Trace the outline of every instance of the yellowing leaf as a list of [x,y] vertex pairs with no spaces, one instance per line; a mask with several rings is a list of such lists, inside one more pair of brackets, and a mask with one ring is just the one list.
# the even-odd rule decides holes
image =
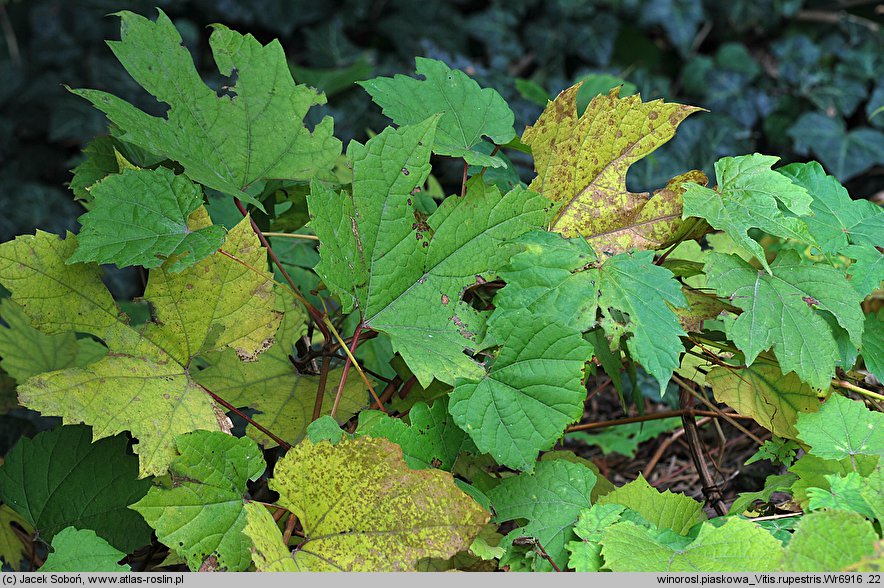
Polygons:
[[[397,571],[414,569],[416,560],[430,557],[445,558],[467,549],[489,518],[489,514],[455,485],[451,474],[437,470],[411,470],[404,464],[401,448],[386,440],[362,437],[337,443],[303,441],[278,462],[270,486],[280,494],[279,503],[293,512],[301,523],[305,537],[292,556],[296,569],[304,571]],[[264,561],[278,561],[281,554],[278,544],[269,551],[265,538],[260,549],[270,554]]]
[[27,551],[27,547],[13,529],[12,525],[16,524],[20,526],[29,534],[33,532],[33,529],[29,523],[12,509],[8,505],[0,504],[0,560],[14,570],[19,570],[19,566]]
[[717,401],[726,403],[738,412],[752,417],[760,424],[779,437],[795,439],[797,435],[795,424],[799,414],[815,412],[819,407],[816,391],[800,380],[796,374],[790,373],[783,375],[778,365],[758,358],[751,366],[739,368],[733,367],[715,367],[706,375],[706,381],[712,388]]
[[658,100],[643,103],[638,95],[619,99],[619,87],[605,95],[595,96],[581,117],[577,115],[578,84],[564,91],[548,105],[536,123],[525,131],[521,141],[531,146],[538,174],[529,187],[560,206],[549,227],[567,237],[583,235],[598,252],[609,254],[621,253],[635,247],[652,249],[664,246],[686,232],[700,227],[692,220],[686,226],[681,219],[681,183],[696,182],[705,186],[706,179],[701,172],[691,172],[677,178],[652,198],[646,193],[630,193],[626,187],[626,176],[629,166],[651,153],[672,138],[679,124],[692,113],[702,109]]

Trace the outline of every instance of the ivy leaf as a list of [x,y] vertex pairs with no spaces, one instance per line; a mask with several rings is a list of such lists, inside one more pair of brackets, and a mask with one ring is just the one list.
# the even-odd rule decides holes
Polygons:
[[33,439],[23,438],[7,454],[5,463],[0,468],[0,499],[30,523],[44,541],[51,541],[60,531],[72,525],[79,529],[92,529],[116,548],[128,552],[149,542],[151,530],[136,513],[128,509],[129,505],[143,497],[150,486],[150,480],[138,480],[137,460],[126,454],[127,439],[121,435],[92,442],[93,434],[88,426],[63,426],[37,435]]
[[71,333],[47,335],[31,326],[31,322],[20,306],[8,299],[2,299],[0,303],[0,317],[9,327],[0,327],[0,366],[19,383],[24,383],[28,378],[41,373],[76,366],[84,366],[97,360],[107,352],[105,347],[91,339],[78,339]]
[[602,538],[602,553],[607,568],[615,572],[710,572],[725,573],[753,571],[778,571],[782,557],[781,543],[764,529],[744,519],[733,517],[720,526],[704,523],[695,539],[683,548],[667,545],[654,536],[651,530],[629,522],[621,522],[607,529]]
[[637,479],[612,491],[599,499],[598,504],[603,505],[619,504],[636,512],[660,530],[670,529],[684,536],[696,524],[706,520],[706,516],[703,510],[703,504],[683,494],[675,494],[669,491],[660,492],[651,486],[640,473]]
[[[565,544],[574,539],[573,527],[581,512],[590,506],[590,494],[596,482],[596,476],[588,467],[560,459],[538,463],[534,473],[525,473],[505,479],[488,493],[496,512],[495,521],[502,522],[525,519],[528,523],[511,532],[504,541],[512,542],[516,537],[527,536],[537,539],[547,553],[560,568],[564,568],[568,560]],[[553,568],[545,561],[537,562],[538,570],[549,571]]]
[[52,551],[38,571],[43,572],[129,572],[132,568],[127,564],[122,566],[118,562],[127,555],[116,549],[93,531],[88,529],[80,530],[71,527],[67,527],[56,535],[52,541]]
[[67,260],[68,264],[91,261],[103,264],[114,264],[121,268],[136,265],[151,268],[160,267],[169,257],[173,258],[167,268],[171,272],[177,272],[202,260],[219,248],[224,240],[225,231],[222,226],[211,225],[192,231],[187,224],[188,216],[202,206],[203,198],[201,188],[183,176],[176,176],[170,169],[160,167],[154,170],[128,170],[109,176],[92,187],[90,192],[94,199],[91,210],[79,218],[83,228],[78,236],[78,249]]
[[819,405],[816,392],[808,385],[804,383],[793,373],[783,375],[778,364],[757,358],[749,367],[715,367],[706,375],[706,381],[712,388],[716,400],[732,407],[739,413],[750,416],[775,435],[784,438],[795,439],[798,434],[794,424],[800,414],[815,412]]
[[826,174],[821,165],[816,162],[791,164],[776,170],[799,186],[805,188],[812,197],[810,208],[813,214],[803,219],[822,251],[828,253],[840,253],[850,244],[874,247],[880,244],[880,235],[884,233],[884,209],[868,200],[852,200],[847,191],[835,177]]
[[430,171],[429,159],[436,119],[429,119],[417,125],[387,129],[363,145],[353,141],[347,151],[353,165],[353,193],[337,195],[314,182],[308,202],[319,242],[322,261],[315,269],[332,292],[340,296],[345,313],[358,307],[365,326],[390,335],[394,349],[402,355],[422,386],[427,388],[433,376],[451,385],[460,377],[480,377],[483,369],[462,351],[474,348],[484,326],[482,316],[461,298],[465,288],[488,279],[512,250],[509,241],[544,222],[544,199],[519,187],[502,196],[496,187],[486,187],[479,179],[471,181],[465,197],[450,197],[427,219],[415,208],[414,191],[422,186]]
[[227,77],[236,74],[236,83],[221,97],[201,80],[189,53],[171,20],[161,10],[155,22],[127,11],[117,13],[121,20],[121,41],[108,42],[115,55],[132,77],[159,101],[171,105],[166,117],[153,117],[115,96],[98,90],[75,90],[74,93],[87,99],[121,129],[120,139],[181,163],[188,177],[211,188],[261,206],[259,202],[244,191],[260,180],[271,179],[307,180],[333,169],[342,145],[333,135],[333,121],[327,116],[310,132],[301,122],[313,105],[325,104],[325,97],[304,85],[295,85],[281,46],[277,40],[262,46],[252,35],[243,35],[216,24],[209,42],[219,72]]
[[[279,503],[297,516],[306,537],[291,558],[297,571],[403,571],[413,569],[417,560],[430,557],[446,558],[466,549],[488,519],[488,514],[454,484],[451,474],[437,470],[410,470],[405,463],[400,448],[387,440],[363,437],[336,443],[303,441],[278,461],[269,486],[280,494]],[[281,554],[282,538],[277,532],[272,554]]]
[[[276,338],[276,343],[258,357],[257,361],[242,362],[231,349],[208,357],[209,367],[194,374],[194,379],[236,407],[249,408],[259,411],[251,418],[280,437],[293,444],[299,442],[304,436],[312,418],[320,377],[298,373],[289,357],[297,354],[293,346],[306,329],[305,314],[296,307],[285,312]],[[366,405],[367,391],[361,380],[352,373],[346,383],[336,418],[342,425]],[[342,371],[340,367],[329,371],[321,412],[326,415],[330,413],[334,403],[336,384],[340,379]],[[278,443],[250,424],[246,428],[247,435],[265,447],[275,447]]]
[[599,447],[604,455],[618,454],[628,457],[634,458],[641,443],[657,437],[663,433],[673,431],[681,426],[681,418],[671,418],[646,422],[621,425],[595,433],[588,433],[581,431],[568,434],[568,439],[577,440],[588,445]]
[[534,467],[538,452],[552,447],[561,436],[565,427],[581,417],[586,391],[583,385],[584,365],[592,353],[592,349],[577,330],[559,324],[532,320],[528,313],[511,315],[496,323],[496,335],[505,342],[489,371],[480,379],[462,379],[451,393],[449,409],[455,423],[469,435],[481,452],[491,454],[499,464],[529,471]]
[[850,400],[838,394],[833,394],[820,408],[819,412],[799,415],[796,427],[800,439],[811,446],[810,454],[825,459],[838,460],[850,457],[852,463],[857,455],[884,456],[884,414],[868,410],[862,402]]
[[489,88],[483,89],[462,71],[450,69],[443,61],[416,57],[416,74],[426,78],[421,80],[398,74],[392,78],[379,77],[371,80],[358,82],[371,96],[373,101],[383,109],[383,113],[400,126],[416,124],[438,113],[442,113],[435,137],[431,142],[433,153],[465,159],[468,164],[486,167],[504,167],[505,163],[501,158],[488,156],[474,149],[486,137],[497,144],[506,144],[516,136],[513,126],[514,114],[497,91]]
[[27,554],[28,548],[15,532],[12,526],[14,524],[19,525],[28,535],[32,535],[34,531],[29,523],[8,505],[0,504],[0,562],[16,571],[20,571],[20,564]]
[[[529,186],[559,206],[549,228],[567,237],[583,235],[599,253],[616,254],[637,247],[653,247],[665,244],[677,237],[681,230],[681,188],[671,184],[649,199],[648,193],[631,193],[626,188],[626,175],[630,166],[651,153],[672,138],[679,124],[692,113],[702,109],[658,100],[642,103],[640,95],[618,98],[619,86],[608,94],[596,96],[578,118],[577,97],[580,87],[578,83],[560,94],[546,108],[534,125],[526,129],[521,141],[531,146],[538,175]],[[698,181],[705,184],[705,176],[698,171],[681,177],[682,181]]]
[[786,133],[794,140],[794,147],[797,152],[806,155],[812,151],[829,171],[841,181],[845,182],[862,174],[875,165],[884,162],[884,133],[874,129],[865,127],[856,128],[848,132],[843,119],[836,119],[819,112],[805,112]]
[[246,571],[251,564],[250,543],[243,533],[247,516],[243,508],[247,481],[254,481],[263,473],[266,466],[260,448],[250,439],[238,438],[216,431],[198,431],[176,437],[176,444],[179,455],[169,466],[174,486],[170,489],[151,488],[147,495],[132,506],[156,530],[158,539],[184,558],[191,570],[198,570],[208,556],[216,557],[218,567],[230,571]]
[[860,346],[864,319],[860,306],[863,296],[850,287],[842,273],[825,264],[803,264],[798,253],[790,250],[781,252],[771,267],[771,274],[764,274],[735,255],[710,254],[705,266],[709,286],[744,312],[738,317],[725,320],[727,335],[745,355],[746,363],[751,365],[760,353],[772,347],[783,373],[794,371],[801,380],[819,389],[827,389],[834,372],[835,363],[840,357],[834,333],[822,313],[831,313],[848,333],[850,340],[856,347]]
[[[600,262],[586,241],[581,238],[565,239],[554,233],[536,231],[527,234],[517,242],[523,247],[499,273],[508,283],[494,298],[496,310],[489,321],[490,338],[493,334],[494,325],[508,315],[528,309],[533,316],[587,330],[597,323],[597,308],[601,308],[604,318],[602,324],[610,337],[616,336],[615,329],[633,334],[627,343],[630,352],[664,388],[677,364],[681,346],[680,336],[686,335],[671,307],[685,306],[686,301],[679,284],[668,269],[653,265],[653,251],[617,254]],[[625,325],[616,324],[625,320]]]
[[[162,267],[151,271],[144,297],[152,302],[156,319],[137,329],[126,324],[124,315],[120,317],[94,265],[66,265],[60,251],[69,254],[77,244],[72,236],[63,241],[43,232],[0,246],[0,256],[23,261],[0,268],[0,282],[10,285],[33,324],[44,330],[40,319],[49,315],[49,325],[65,325],[70,330],[86,331],[106,339],[111,353],[92,365],[37,375],[18,388],[21,404],[49,415],[61,415],[67,422],[92,424],[97,439],[128,430],[140,441],[134,448],[140,457],[142,475],[163,474],[175,454],[174,437],[197,429],[229,430],[229,422],[207,393],[191,379],[189,366],[194,359],[224,348],[233,348],[242,359],[252,359],[272,342],[280,317],[273,309],[274,298],[269,274],[254,271],[218,253],[174,275]],[[247,218],[229,232],[225,250],[253,268],[266,264],[266,256],[250,226]],[[59,302],[62,297],[73,302],[69,307]],[[113,310],[104,306],[106,296]],[[12,256],[3,256],[4,250],[11,250]]]
[[450,471],[458,455],[463,451],[477,452],[475,446],[466,433],[455,424],[448,412],[448,396],[436,400],[431,407],[422,402],[415,404],[408,413],[410,424],[406,424],[402,419],[392,418],[378,411],[364,411],[360,413],[357,436],[385,437],[402,448],[406,464],[413,469],[435,468]]
[[770,272],[762,247],[747,234],[753,226],[775,236],[813,243],[812,238],[803,220],[784,214],[780,206],[797,215],[810,215],[812,199],[804,188],[793,183],[770,167],[780,158],[757,154],[723,158],[714,163],[718,187],[712,189],[694,184],[685,184],[683,217],[703,217],[713,228],[725,231],[732,239],[758,259],[766,270]]
[[813,512],[803,516],[797,527],[785,553],[784,570],[791,572],[822,572],[839,571],[873,553],[877,535],[871,523],[859,514],[845,511],[831,510]]

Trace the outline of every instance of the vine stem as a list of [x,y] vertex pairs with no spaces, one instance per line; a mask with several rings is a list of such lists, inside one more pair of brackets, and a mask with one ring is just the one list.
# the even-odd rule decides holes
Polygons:
[[620,425],[629,424],[682,416],[689,413],[698,416],[717,418],[731,418],[753,420],[751,416],[720,412],[701,410],[692,410],[680,409],[659,412],[631,417],[576,425],[566,429],[566,433],[590,430],[611,427]]
[[[353,354],[358,346],[359,340],[363,327],[361,319],[356,327],[352,336],[348,354],[343,368],[341,377],[330,415],[334,418],[342,398],[347,379],[352,363],[351,358],[354,358]],[[375,397],[380,405],[380,399]]]
[[225,408],[230,411],[236,414],[270,438],[280,446],[287,450],[291,449],[292,445],[281,439],[265,427],[219,396],[201,384],[197,383],[206,393]]
[[673,374],[672,379],[680,388],[688,393],[708,407],[712,411],[722,418],[726,420],[732,425],[748,437],[759,446],[764,443],[760,438],[734,420],[731,416],[718,409],[715,405],[691,388],[687,383],[677,376]]
[[274,237],[291,238],[298,239],[313,240],[318,241],[319,237],[314,235],[300,234],[294,233],[272,232],[263,232],[264,236],[269,237]]
[[245,207],[238,198],[234,198],[235,205],[244,217],[248,219],[254,232],[287,283],[298,299],[304,306],[328,341],[329,333],[327,329],[323,324],[323,316],[301,293],[291,277],[285,269],[265,236],[254,220],[248,213]]
[[322,359],[322,364],[320,370],[320,374],[311,422],[315,421],[320,418],[322,411],[322,405],[324,400],[324,396],[330,365],[330,358],[328,355],[324,355]]
[[330,319],[326,316],[323,320],[333,336],[338,342],[347,355],[348,359],[354,366],[368,388],[378,408],[386,414],[387,412],[370,382],[367,376],[337,330],[334,326]]
[[703,445],[699,435],[699,430],[696,422],[693,417],[689,415],[692,409],[694,398],[691,394],[692,390],[685,386],[681,390],[679,401],[685,412],[682,416],[683,427],[685,432],[684,436],[688,444],[695,467],[702,482],[702,488],[707,501],[720,516],[725,516],[728,512],[723,500],[722,493],[715,482],[705,460]]
[[877,393],[863,388],[844,380],[832,379],[832,385],[834,386],[852,391],[867,397],[880,401],[884,401],[884,395],[879,394]]
[[461,197],[465,196],[466,192],[466,188],[468,176],[468,163],[464,159],[463,168],[463,173],[461,193]]

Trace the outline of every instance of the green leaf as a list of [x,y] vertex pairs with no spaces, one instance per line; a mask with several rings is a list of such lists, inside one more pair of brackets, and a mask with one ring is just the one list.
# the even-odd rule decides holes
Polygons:
[[794,149],[802,154],[814,153],[828,170],[836,176],[840,181],[845,182],[863,173],[884,160],[884,133],[868,127],[860,127],[847,131],[845,121],[841,118],[834,118],[820,112],[805,112],[786,133],[795,141]]
[[789,572],[824,572],[839,571],[872,553],[877,536],[871,523],[856,513],[834,510],[815,512],[805,515],[798,524],[785,554],[783,569]]
[[328,441],[334,445],[344,438],[345,433],[337,421],[329,415],[324,415],[309,424],[306,430],[306,436],[311,442],[316,443],[323,441]]
[[56,535],[52,541],[52,551],[38,571],[43,572],[127,572],[131,570],[130,565],[119,565],[119,561],[127,555],[116,549],[92,530],[79,530],[72,527],[67,527]]
[[61,239],[55,235],[37,230],[35,235],[23,235],[0,245],[0,283],[10,291],[12,300],[19,304],[35,328],[49,335],[71,332],[81,332],[103,337],[106,331],[118,323],[119,311],[111,295],[101,281],[98,265],[86,265],[68,266],[65,262],[77,247],[76,238],[69,232],[66,239]]
[[[290,559],[298,571],[401,571],[413,569],[417,560],[430,557],[445,558],[467,549],[488,519],[488,514],[454,484],[451,474],[437,470],[410,470],[403,460],[401,449],[387,440],[362,437],[332,445],[327,442],[314,444],[307,439],[291,450],[277,464],[269,486],[280,494],[279,503],[297,516],[305,535],[304,541]],[[276,559],[285,549],[278,531],[275,546],[262,548]],[[256,558],[258,569],[263,569],[263,563]]]
[[[583,235],[597,251],[613,255],[634,247],[653,248],[672,241],[681,230],[681,187],[670,185],[650,199],[648,193],[632,193],[626,189],[626,175],[630,166],[651,153],[672,138],[678,126],[688,115],[702,109],[658,100],[644,103],[639,96],[618,98],[619,86],[608,94],[596,96],[578,118],[577,106],[578,84],[564,91],[548,105],[535,124],[525,130],[521,140],[532,148],[538,175],[529,186],[559,206],[549,228],[568,237]],[[692,172],[688,177],[681,177],[681,181],[706,181],[702,173]]]
[[568,434],[568,439],[576,440],[591,446],[598,446],[604,455],[618,454],[628,457],[634,458],[641,443],[655,438],[663,433],[671,431],[681,426],[681,418],[669,418],[641,423],[633,423],[617,426],[600,432],[588,433],[580,431]]
[[13,524],[20,526],[28,535],[32,535],[34,531],[30,524],[22,517],[6,504],[0,504],[0,562],[16,571],[20,571],[20,564],[27,554],[28,546],[19,537],[13,529]]
[[696,524],[706,520],[706,516],[703,510],[703,504],[683,494],[676,494],[669,491],[660,492],[651,486],[640,473],[637,479],[600,498],[598,504],[603,505],[618,504],[626,507],[636,512],[660,530],[670,529],[684,536]]
[[[289,357],[298,353],[293,346],[306,330],[305,313],[294,307],[285,313],[274,344],[255,361],[242,362],[231,349],[208,357],[209,367],[193,375],[195,380],[237,407],[254,409],[258,412],[251,418],[291,444],[299,442],[305,435],[312,418],[320,376],[299,373]],[[336,417],[338,423],[343,424],[367,404],[367,393],[364,383],[355,373],[351,373],[346,383]],[[335,394],[343,369],[338,367],[329,371],[320,414],[329,415],[334,404]],[[275,447],[278,443],[249,423],[246,430],[247,435],[265,447]]]
[[711,254],[705,265],[709,285],[721,296],[744,311],[739,317],[726,319],[725,325],[728,336],[745,355],[746,364],[752,364],[761,352],[772,348],[784,373],[794,371],[801,380],[817,388],[826,389],[834,372],[835,363],[840,357],[834,333],[822,313],[831,313],[849,334],[850,340],[857,348],[860,344],[864,319],[860,306],[863,297],[848,285],[842,273],[825,264],[803,264],[797,252],[782,251],[771,267],[772,274],[764,274],[734,255]]
[[92,139],[86,146],[83,151],[85,158],[71,171],[73,175],[70,182],[70,188],[74,194],[76,199],[85,202],[92,201],[91,187],[100,180],[109,175],[120,172],[117,159],[116,140],[110,136],[104,135]]
[[823,459],[811,453],[805,455],[789,467],[789,471],[797,475],[799,479],[792,484],[791,492],[794,500],[804,508],[808,508],[809,502],[807,491],[811,488],[830,489],[828,475],[845,476],[851,472],[856,472],[865,477],[871,476],[878,464],[879,456],[858,455],[839,460]]
[[808,508],[814,511],[824,509],[842,510],[855,512],[872,520],[876,519],[874,510],[866,500],[863,492],[867,484],[866,479],[855,472],[849,472],[846,476],[828,475],[826,477],[830,485],[829,489],[811,487],[806,490],[806,494],[809,500]]
[[[38,263],[23,269],[16,264],[0,269],[0,282],[10,285],[35,326],[45,331],[41,318],[48,316],[51,329],[64,325],[70,330],[86,330],[107,340],[110,354],[89,366],[37,375],[19,387],[20,403],[48,415],[60,415],[69,423],[85,422],[94,426],[96,439],[128,430],[140,441],[134,448],[140,457],[141,475],[163,474],[175,454],[174,439],[177,435],[199,429],[228,431],[231,425],[206,391],[191,379],[191,361],[223,348],[233,348],[241,359],[252,359],[271,344],[281,316],[273,310],[274,300],[269,273],[256,271],[218,253],[174,275],[162,267],[151,271],[144,297],[152,303],[155,319],[136,329],[126,324],[100,280],[96,265],[66,265],[60,252],[69,253],[76,246],[73,236],[63,241],[41,232],[35,238],[21,237],[10,245],[17,248],[25,247]],[[266,255],[246,218],[229,233],[225,250],[253,268],[266,264]],[[102,305],[106,296],[113,310]],[[62,300],[72,299],[73,304],[63,305]]]
[[511,314],[496,324],[496,336],[505,342],[488,372],[480,379],[461,379],[450,395],[449,410],[456,424],[469,434],[481,453],[490,453],[499,464],[528,471],[533,468],[539,451],[551,448],[561,436],[566,426],[580,418],[586,393],[583,383],[584,365],[591,355],[591,347],[576,330],[559,324],[533,320],[529,314]]
[[780,208],[785,208],[797,215],[810,215],[812,199],[805,188],[793,183],[770,167],[780,158],[756,154],[737,157],[725,157],[716,162],[715,167],[718,186],[714,190],[695,184],[685,184],[683,217],[702,217],[714,228],[725,231],[734,241],[754,255],[766,270],[771,272],[760,244],[747,234],[753,226],[773,235],[809,243],[815,242],[803,221],[793,216],[787,216]]
[[876,376],[880,381],[884,381],[884,311],[879,310],[877,315],[871,313],[866,315],[864,325],[861,351],[866,368]]
[[363,435],[387,438],[402,448],[406,464],[413,469],[436,468],[450,471],[458,455],[463,451],[476,452],[476,448],[464,431],[457,427],[448,412],[448,398],[444,397],[437,400],[430,406],[423,402],[415,404],[408,414],[410,424],[406,424],[402,419],[393,418],[378,411],[363,411],[360,415],[357,436]]
[[83,366],[98,360],[108,350],[91,339],[78,339],[71,333],[47,335],[31,326],[31,321],[18,305],[8,299],[2,299],[0,303],[0,317],[9,327],[0,327],[0,366],[19,383],[24,383],[28,378],[41,373],[76,366]]
[[37,435],[32,439],[22,438],[7,455],[5,463],[0,468],[0,499],[28,521],[45,541],[50,541],[67,526],[92,530],[116,548],[128,552],[149,542],[150,530],[139,515],[127,508],[147,493],[151,481],[138,479],[137,459],[126,454],[127,439],[123,436],[101,439],[92,444],[93,433],[88,426],[63,426]]
[[793,373],[783,375],[778,364],[757,358],[749,367],[713,367],[706,376],[706,383],[711,386],[716,400],[729,405],[739,413],[752,417],[761,425],[780,437],[795,439],[798,434],[794,426],[798,415],[817,411],[819,404],[816,392],[808,385],[804,383]]
[[880,244],[880,235],[884,233],[884,209],[869,200],[852,200],[847,191],[835,177],[826,174],[821,165],[816,162],[790,164],[777,170],[798,186],[805,188],[812,197],[810,208],[813,214],[803,219],[812,235],[824,253],[841,253],[848,244],[872,246]]
[[663,543],[653,535],[652,531],[631,522],[623,522],[610,527],[602,536],[602,553],[607,568],[615,572],[714,572],[721,573],[754,571],[761,572],[778,570],[782,556],[781,543],[768,532],[751,522],[736,517],[728,519],[721,527],[704,522],[695,540],[683,548],[677,548]]
[[[574,538],[573,528],[582,510],[590,507],[590,494],[596,482],[596,475],[583,465],[559,459],[538,463],[534,473],[523,473],[517,476],[504,479],[499,485],[490,491],[489,496],[496,512],[495,521],[502,522],[524,519],[528,522],[506,536],[510,543],[514,538],[525,536],[536,538],[547,553],[560,568],[564,568],[568,560],[565,545]],[[553,569],[545,560],[537,563],[538,570],[548,571]]]
[[466,197],[450,197],[427,219],[415,207],[412,192],[423,185],[429,173],[430,146],[434,135],[435,118],[416,125],[387,129],[363,145],[352,141],[347,152],[353,163],[353,192],[338,195],[315,182],[308,201],[315,231],[320,240],[321,263],[315,269],[332,292],[340,296],[345,313],[358,307],[365,326],[390,335],[394,349],[400,353],[424,388],[434,377],[452,385],[460,377],[481,377],[482,368],[462,351],[475,348],[484,326],[483,317],[461,298],[465,288],[489,279],[513,250],[510,241],[544,221],[544,199],[519,187],[502,196],[496,188],[483,186],[480,179],[470,181]]
[[383,109],[383,113],[400,126],[419,123],[438,113],[442,113],[435,137],[431,141],[433,153],[462,158],[469,164],[487,167],[500,167],[504,165],[502,159],[485,155],[473,149],[485,136],[497,144],[506,144],[515,137],[514,115],[498,92],[489,88],[482,89],[475,81],[459,70],[452,70],[442,61],[418,57],[416,61],[416,74],[425,77],[421,80],[402,75],[386,78],[381,77],[357,83],[370,94],[374,102]]
[[750,509],[755,501],[769,502],[774,492],[790,492],[793,484],[797,479],[795,474],[789,473],[781,475],[770,475],[765,480],[764,487],[760,490],[756,492],[741,492],[731,505],[728,514],[731,515],[743,515],[746,511]]
[[252,558],[258,572],[293,572],[302,571],[299,566],[292,557],[292,553],[283,542],[281,533],[276,523],[265,507],[255,502],[245,503],[246,523],[243,532],[251,543]]
[[243,508],[247,481],[256,479],[266,470],[263,456],[257,445],[249,439],[237,438],[221,432],[197,431],[176,437],[176,446],[180,455],[170,464],[170,472],[175,485],[172,489],[151,488],[147,495],[132,506],[156,530],[158,539],[183,557],[192,571],[198,570],[207,557],[214,556],[217,560],[217,567],[229,571],[246,571],[251,563],[250,542],[243,534],[247,516]]
[[884,254],[875,247],[856,245],[849,245],[843,249],[843,255],[855,260],[847,270],[850,276],[851,284],[858,292],[864,296],[868,295],[881,288],[884,277]]
[[582,511],[574,528],[575,533],[583,541],[571,541],[565,546],[571,554],[569,561],[569,566],[578,572],[593,572],[598,571],[604,566],[604,561],[601,556],[601,546],[599,542],[605,529],[619,521],[624,510],[625,506],[614,504],[596,504],[591,507]]
[[884,414],[868,410],[862,402],[850,400],[838,394],[832,394],[816,413],[799,415],[796,427],[800,439],[811,446],[810,454],[826,459],[837,460],[847,458],[854,460],[856,455],[884,456]]
[[[564,239],[554,233],[535,231],[523,236],[517,243],[523,247],[499,273],[508,283],[495,297],[494,302],[497,309],[489,321],[489,337],[493,336],[496,323],[511,314],[529,310],[533,316],[587,330],[597,323],[597,309],[601,308],[604,318],[602,323],[609,336],[614,337],[615,331],[624,329],[634,336],[626,342],[630,352],[664,389],[678,363],[678,357],[682,348],[680,337],[685,334],[671,306],[684,306],[686,302],[679,283],[673,279],[671,271],[653,264],[653,253],[649,251],[616,255],[599,262],[587,242],[580,238]],[[618,320],[625,320],[625,325],[617,324]]]
[[91,210],[80,217],[82,229],[78,237],[78,248],[66,263],[93,262],[116,265],[121,268],[136,265],[151,268],[160,267],[166,259],[173,258],[167,268],[171,272],[177,272],[202,260],[219,248],[224,240],[225,231],[222,226],[211,225],[192,231],[187,224],[188,216],[202,205],[203,199],[201,188],[183,176],[177,176],[170,170],[161,167],[154,170],[125,170],[120,174],[111,175],[93,186],[89,193],[95,198]]
[[120,139],[181,163],[188,177],[211,188],[253,203],[260,207],[260,203],[243,191],[260,180],[271,179],[308,180],[333,168],[342,146],[333,135],[333,121],[326,116],[311,132],[302,123],[311,107],[325,102],[325,97],[306,86],[294,84],[281,46],[277,40],[262,46],[252,35],[243,35],[216,24],[209,42],[219,72],[225,76],[236,75],[236,83],[229,88],[228,94],[220,96],[200,79],[190,54],[170,19],[161,10],[155,22],[127,11],[117,13],[121,20],[121,40],[108,43],[116,56],[132,77],[159,101],[171,105],[165,117],[153,117],[115,96],[96,90],[75,90],[74,93],[87,99],[121,129]]

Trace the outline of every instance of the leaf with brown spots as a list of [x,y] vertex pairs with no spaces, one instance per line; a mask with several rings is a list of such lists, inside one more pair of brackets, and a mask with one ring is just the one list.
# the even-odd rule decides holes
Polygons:
[[[153,305],[155,319],[136,329],[120,314],[103,284],[95,264],[64,264],[77,244],[73,235],[62,241],[53,235],[38,232],[36,236],[25,236],[0,246],[0,283],[9,288],[34,327],[45,332],[85,331],[104,339],[110,354],[90,365],[45,373],[31,378],[18,388],[20,404],[47,415],[62,416],[65,423],[90,423],[96,439],[128,431],[139,440],[133,450],[139,455],[141,476],[163,474],[174,457],[174,438],[179,434],[201,429],[218,431],[227,428],[226,419],[219,420],[213,399],[190,377],[192,360],[221,349],[232,349],[242,358],[253,358],[272,341],[281,317],[275,310],[270,272],[256,272],[218,252],[176,274],[170,273],[165,265],[150,272],[145,296]],[[266,254],[252,230],[247,218],[230,231],[225,250],[254,268],[266,266]],[[190,219],[190,226],[195,229],[209,221],[202,207]]]
[[438,470],[410,470],[404,462],[401,448],[385,439],[361,438],[343,440],[336,445],[323,441],[315,444],[305,439],[277,463],[270,487],[280,494],[279,503],[297,516],[306,536],[289,557],[281,535],[267,512],[255,507],[247,509],[248,523],[244,532],[253,540],[253,557],[259,571],[413,571],[418,560],[426,558],[446,558],[467,549],[489,519],[489,514],[456,486],[451,474]]
[[626,189],[626,177],[629,167],[671,139],[680,123],[689,115],[703,109],[659,100],[644,103],[638,95],[619,99],[619,88],[593,99],[582,116],[577,116],[576,101],[580,83],[564,91],[549,104],[536,123],[525,131],[521,141],[531,146],[538,175],[529,186],[559,206],[549,228],[567,237],[583,235],[598,252],[613,255],[633,248],[656,249],[666,246],[686,234],[691,238],[702,235],[706,227],[693,221],[682,221],[682,184],[690,182],[706,185],[706,177],[698,170],[676,177],[652,197],[645,193],[632,193]]

